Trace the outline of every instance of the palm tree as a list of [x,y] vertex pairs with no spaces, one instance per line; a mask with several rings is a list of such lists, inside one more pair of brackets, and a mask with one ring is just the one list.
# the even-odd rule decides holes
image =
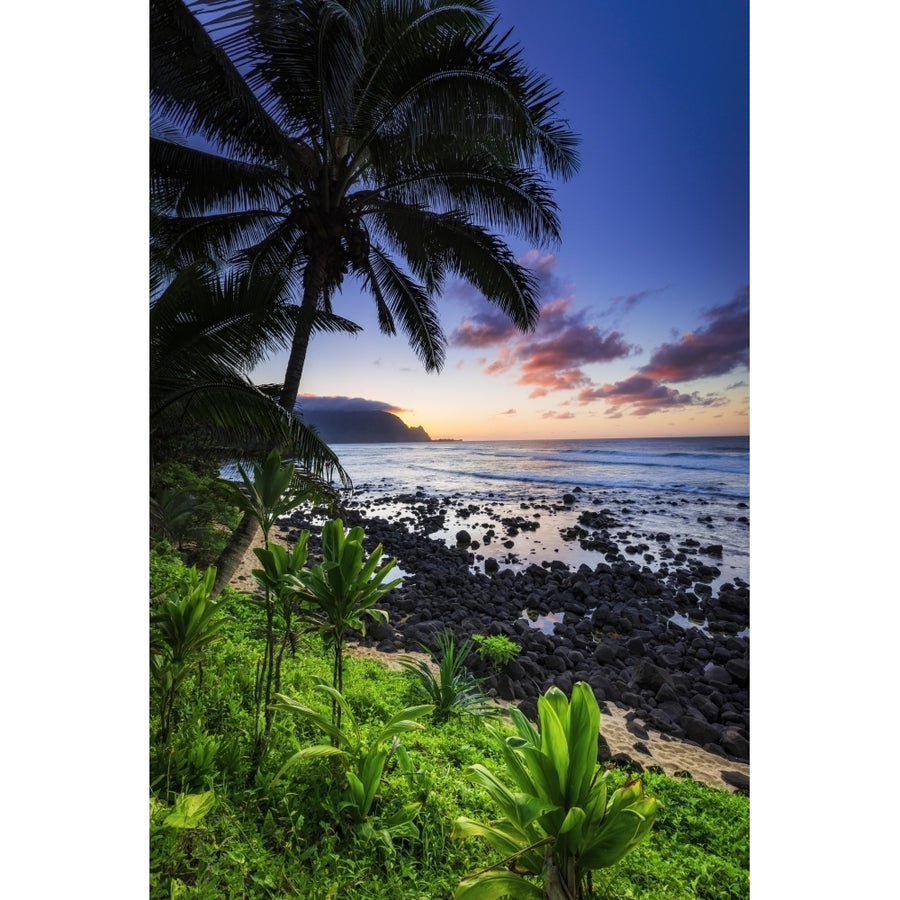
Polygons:
[[[536,278],[516,260],[502,234],[516,235],[538,245],[559,240],[559,222],[546,175],[568,178],[577,170],[577,138],[556,114],[558,96],[547,80],[524,65],[519,48],[497,31],[488,0],[151,0],[151,110],[189,140],[188,144],[162,133],[151,137],[151,174],[157,229],[170,266],[179,268],[211,255],[223,265],[260,274],[281,273],[298,310],[279,404],[294,412],[308,346],[318,318],[332,313],[332,301],[349,273],[373,296],[382,333],[402,331],[428,371],[442,368],[446,343],[435,302],[449,276],[469,282],[524,330],[533,327],[538,315]],[[245,518],[217,566],[225,582],[255,534],[252,521]]]
[[[151,252],[150,361],[150,432],[151,466],[176,454],[186,442],[194,454],[198,447],[218,460],[254,461],[264,456],[271,447],[280,447],[295,460],[296,473],[314,493],[328,495],[336,478],[347,488],[352,483],[332,450],[307,426],[279,406],[272,391],[252,384],[247,375],[258,361],[290,339],[297,317],[297,308],[283,302],[284,279],[279,276],[242,273],[222,276],[201,260],[169,275]],[[248,516],[219,559],[225,566],[218,570],[213,595],[225,584],[257,531],[256,522]],[[358,326],[337,317],[319,316],[316,327],[353,332]]]
[[279,403],[287,410],[294,410],[315,315],[331,311],[333,299],[348,274],[358,279],[375,300],[381,331],[393,335],[399,326],[428,370],[440,370],[446,345],[434,300],[450,276],[469,282],[524,330],[534,326],[538,314],[536,281],[517,261],[501,234],[515,234],[537,244],[559,240],[558,218],[549,187],[538,166],[554,176],[569,177],[577,170],[576,137],[556,115],[558,96],[546,80],[523,65],[519,48],[496,30],[487,0],[151,0],[151,97],[154,110],[196,140],[193,148],[162,138],[151,139],[151,174],[172,263],[185,264],[211,251],[224,261],[260,272],[283,272],[299,312]]
[[[255,386],[247,375],[265,355],[285,346],[295,326],[298,310],[282,301],[284,280],[276,275],[262,276],[243,273],[220,276],[205,263],[197,262],[180,270],[150,303],[150,424],[151,464],[166,455],[168,448],[186,436],[221,459],[247,461],[263,457],[272,446],[284,447],[318,479],[333,471],[345,482],[349,481],[333,451],[312,431],[282,409],[275,400],[271,386]],[[318,320],[319,327],[352,332],[359,328],[346,320],[332,317]]]

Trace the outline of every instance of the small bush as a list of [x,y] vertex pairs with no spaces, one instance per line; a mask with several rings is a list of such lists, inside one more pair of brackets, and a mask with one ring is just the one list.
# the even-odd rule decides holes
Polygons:
[[435,672],[426,660],[404,657],[401,661],[403,668],[413,676],[413,692],[421,700],[434,705],[433,720],[438,723],[445,721],[450,717],[464,713],[489,716],[498,714],[498,706],[480,690],[481,679],[476,679],[466,665],[473,648],[471,640],[467,639],[456,646],[452,631],[445,629],[435,635],[436,651],[423,646],[422,649],[429,653],[437,666]]
[[476,651],[481,658],[497,671],[501,670],[506,664],[519,655],[521,647],[503,634],[487,636],[482,634],[473,634],[472,639],[476,646]]

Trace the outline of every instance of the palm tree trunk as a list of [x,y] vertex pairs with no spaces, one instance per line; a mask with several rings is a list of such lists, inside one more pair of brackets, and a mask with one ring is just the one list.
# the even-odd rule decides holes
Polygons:
[[214,600],[221,591],[230,581],[250,547],[254,542],[260,530],[259,522],[250,514],[245,514],[218,558],[216,564],[216,577],[211,595]]
[[279,403],[287,412],[293,412],[296,402],[315,315],[325,286],[326,274],[326,259],[321,255],[310,259],[304,271],[304,294],[300,309],[300,320],[295,331]]
[[[293,412],[299,388],[318,302],[325,285],[325,259],[309,261],[304,272],[304,294],[300,309],[301,318],[295,331],[279,403],[287,412]],[[214,599],[224,586],[229,583],[244,556],[252,544],[259,530],[258,522],[249,514],[245,514],[231,538],[217,560],[217,574],[212,595]]]

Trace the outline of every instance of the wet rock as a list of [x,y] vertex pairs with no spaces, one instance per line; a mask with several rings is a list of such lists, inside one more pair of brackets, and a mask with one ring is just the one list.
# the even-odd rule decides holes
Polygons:
[[683,716],[681,723],[686,738],[702,746],[711,743],[717,743],[721,735],[721,728],[699,719],[689,716]]
[[720,686],[724,685],[727,686],[733,684],[732,678],[726,669],[720,666],[713,665],[705,673],[705,678],[707,682]]
[[749,761],[750,753],[749,741],[740,733],[739,729],[732,727],[726,727],[723,731],[720,743],[727,754],[741,760]]
[[749,681],[749,660],[745,659],[732,659],[727,662],[725,666],[726,671],[732,676],[737,684],[741,686],[747,685]]
[[[518,572],[504,567],[510,557],[483,559],[484,573],[472,571],[472,529],[460,529],[470,542],[456,547],[428,537],[426,531],[442,507],[463,508],[488,538],[487,508],[445,497],[436,504],[419,494],[410,496],[410,523],[389,523],[367,512],[343,516],[346,525],[361,524],[366,528],[366,550],[382,542],[387,556],[395,556],[409,577],[378,603],[390,615],[390,626],[369,632],[370,642],[379,642],[388,652],[416,650],[442,628],[451,627],[458,641],[475,633],[504,633],[522,644],[522,653],[490,687],[534,717],[536,696],[553,683],[568,693],[576,680],[586,681],[600,700],[626,707],[635,721],[674,737],[683,736],[722,755],[744,760],[749,751],[749,639],[739,634],[749,623],[749,585],[737,578],[719,586],[717,596],[699,589],[719,577],[717,568],[699,560],[696,553],[718,545],[680,542],[678,569],[668,546],[660,552],[671,560],[656,572],[638,559],[618,555],[617,540],[640,551],[644,540],[670,541],[669,534],[639,535],[620,528],[607,500],[579,513],[582,540],[594,540],[608,557],[594,566],[581,565],[576,572],[560,560],[542,561]],[[552,635],[531,626],[521,613],[526,609],[542,614],[566,612]],[[677,610],[711,633],[667,621]],[[520,530],[533,526],[533,520],[515,516],[505,525]],[[309,527],[311,559],[317,550],[318,530]],[[307,528],[300,516],[291,527]]]
[[636,686],[650,689],[656,692],[670,679],[666,671],[647,660],[641,660],[634,668],[631,683]]
[[625,752],[618,752],[611,757],[611,761],[618,767],[630,772],[638,774],[644,772],[644,767]]
[[741,772],[730,770],[724,770],[720,773],[723,781],[730,786],[734,788],[737,792],[749,797],[750,795],[750,780],[748,776]]

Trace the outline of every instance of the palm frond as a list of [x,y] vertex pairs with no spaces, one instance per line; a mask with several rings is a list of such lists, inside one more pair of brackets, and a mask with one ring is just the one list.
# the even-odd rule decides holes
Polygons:
[[151,193],[160,210],[172,210],[183,216],[204,215],[211,212],[231,212],[250,208],[279,209],[291,193],[289,181],[279,172],[269,167],[230,158],[168,140],[150,138],[150,159]]
[[385,181],[378,192],[368,192],[365,199],[369,208],[377,212],[379,198],[391,198],[394,202],[416,208],[426,208],[436,212],[463,210],[477,221],[499,232],[515,233],[536,244],[559,241],[558,209],[549,186],[545,179],[532,170],[507,166],[488,156],[450,156],[445,149],[443,157],[429,160],[427,164],[404,169],[395,166],[393,180]]
[[[504,235],[520,236],[536,245],[559,240],[559,221],[548,178],[571,176],[578,167],[577,137],[559,114],[560,96],[547,79],[524,64],[521,48],[499,29],[489,0],[151,0],[152,228],[154,298],[181,266],[212,266],[284,277],[283,299],[303,300],[306,316],[294,323],[292,364],[284,379],[283,398],[296,394],[311,328],[345,328],[347,321],[328,317],[345,274],[360,276],[374,297],[380,329],[389,334],[401,329],[428,370],[442,367],[445,341],[434,303],[449,273],[468,282],[525,330],[533,326],[538,315],[536,279],[515,260]],[[214,375],[195,363],[194,377]]]
[[284,215],[272,211],[251,209],[245,211],[197,216],[179,216],[156,212],[151,215],[151,239],[157,254],[164,257],[174,270],[200,259],[215,259],[221,261],[230,261],[248,246],[263,242],[271,232],[284,224]]
[[389,334],[394,320],[398,321],[412,348],[424,365],[427,371],[439,371],[443,366],[445,358],[445,340],[438,315],[429,293],[416,283],[381,249],[373,247],[370,253],[368,267],[365,273],[368,288],[390,314],[384,318],[391,323],[386,327],[382,323],[382,330]]
[[[208,10],[208,3],[179,0],[150,0],[150,91],[152,108],[186,131],[193,133],[227,152],[250,159],[278,159],[284,143],[284,136],[251,89],[232,59],[213,40],[198,15]],[[246,7],[246,3],[221,1],[216,4],[220,17],[227,7],[234,8]]]
[[398,253],[414,267],[423,255],[428,258],[428,265],[443,278],[447,273],[453,273],[480,291],[486,300],[496,305],[519,328],[526,331],[535,327],[539,314],[537,279],[529,270],[519,264],[504,241],[458,212],[436,213],[419,209],[414,216],[398,214],[394,209],[383,208],[379,218],[384,234],[389,236]]

